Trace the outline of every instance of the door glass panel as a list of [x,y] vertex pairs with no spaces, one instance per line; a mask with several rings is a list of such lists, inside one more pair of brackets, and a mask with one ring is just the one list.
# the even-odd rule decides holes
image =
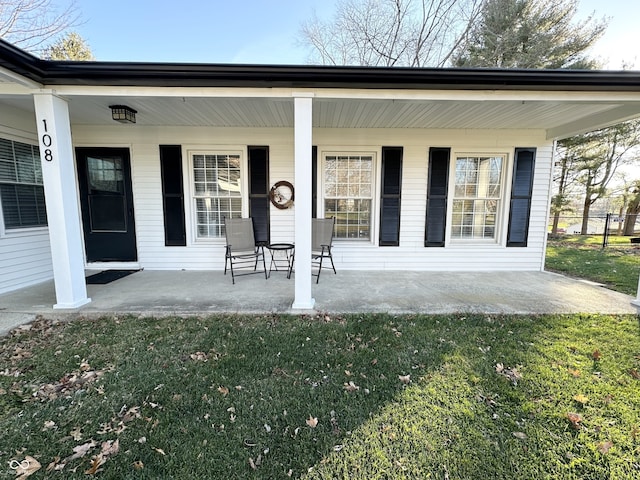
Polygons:
[[87,169],[91,232],[127,232],[127,207],[125,195],[123,165],[122,157],[89,157],[87,159]]
[[125,210],[125,206],[124,197],[119,196],[95,195],[90,197],[89,202],[91,214],[91,228],[92,232],[100,231],[121,232],[126,232],[126,218],[124,214]]
[[90,194],[97,193],[109,193],[124,194],[124,181],[122,159],[118,157],[100,157],[102,158],[88,157],[88,177]]

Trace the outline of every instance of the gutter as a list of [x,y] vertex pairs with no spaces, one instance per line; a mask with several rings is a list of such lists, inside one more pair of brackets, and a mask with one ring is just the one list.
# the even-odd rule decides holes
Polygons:
[[40,59],[0,39],[0,65],[33,81],[50,86],[61,85],[109,86],[200,87],[317,88],[398,89],[479,90],[618,91],[640,92],[640,72],[626,71],[559,70],[424,68],[390,67],[263,65],[129,62],[96,62],[50,61]]

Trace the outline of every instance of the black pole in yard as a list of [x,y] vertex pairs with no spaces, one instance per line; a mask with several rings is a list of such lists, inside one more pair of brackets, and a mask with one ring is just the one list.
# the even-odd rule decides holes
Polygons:
[[611,213],[607,213],[606,217],[604,230],[602,247],[603,249],[608,245],[609,229],[610,222],[612,214]]

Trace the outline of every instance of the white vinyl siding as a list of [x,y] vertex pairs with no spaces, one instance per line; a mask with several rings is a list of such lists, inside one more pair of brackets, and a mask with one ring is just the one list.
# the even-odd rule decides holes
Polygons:
[[[53,279],[53,271],[48,230],[47,226],[36,226],[16,228],[7,228],[4,224],[4,205],[0,205],[0,294],[6,293]],[[27,160],[27,156],[20,155],[20,177],[42,190],[42,180],[39,168],[39,159],[37,155],[33,156],[33,151],[37,151],[35,132],[7,128],[7,134],[3,124],[0,128],[0,138],[11,140],[13,144],[23,145],[30,148],[23,148],[19,147],[19,151],[25,151],[32,154],[31,159],[32,163],[27,170],[24,164]],[[9,109],[10,119],[14,124],[32,128],[33,120],[25,121],[23,112],[17,111],[13,112]],[[7,168],[9,162],[5,161],[0,168]],[[5,171],[2,175],[6,180],[9,174]],[[19,179],[14,165],[15,180]],[[13,181],[4,184],[17,185]]]
[[[402,204],[399,247],[378,247],[375,242],[354,241],[340,238],[334,239],[332,251],[337,270],[398,270],[431,271],[542,270],[544,260],[544,244],[552,163],[552,143],[546,140],[544,131],[505,130],[336,129],[315,128],[313,142],[318,148],[318,163],[320,167],[326,156],[346,152],[360,155],[364,152],[375,152],[376,158],[384,145],[403,146]],[[148,269],[220,270],[224,268],[224,238],[198,241],[194,224],[193,185],[189,152],[240,152],[244,160],[245,154],[240,145],[269,145],[269,177],[271,185],[280,180],[294,181],[294,155],[292,130],[288,128],[137,127],[133,130],[119,127],[98,127],[74,125],[74,140],[78,146],[130,146],[131,153],[137,241],[140,267]],[[449,241],[444,248],[424,248],[424,239],[429,147],[452,147],[452,152],[498,152],[507,154],[502,181],[502,199],[509,199],[513,152],[516,147],[537,147],[528,244],[527,248],[506,248],[506,223],[508,219],[508,208],[503,200],[500,219],[501,226],[494,241],[457,244]],[[182,145],[187,236],[186,247],[165,247],[158,143]],[[291,242],[294,237],[296,203],[286,211],[270,207],[271,242]],[[322,170],[318,170],[318,213],[324,208]],[[374,204],[371,217],[373,240],[378,229],[378,215]],[[242,216],[247,216],[248,205],[245,194],[242,199]],[[247,192],[245,174],[241,181],[242,192]],[[295,190],[296,197],[312,193]],[[379,188],[374,178],[374,195]]]
[[46,281],[53,278],[53,270],[50,249],[49,236],[46,228],[11,230],[4,237],[0,238],[0,294]]

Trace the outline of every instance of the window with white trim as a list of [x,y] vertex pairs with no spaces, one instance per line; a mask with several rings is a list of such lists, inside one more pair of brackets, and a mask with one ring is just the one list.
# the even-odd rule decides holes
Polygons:
[[47,221],[44,191],[39,151],[38,146],[0,138],[0,201],[2,205],[2,210],[5,230],[29,227],[47,226]]
[[503,155],[483,155],[473,156],[469,155],[456,157],[454,195],[452,209],[451,236],[452,240],[496,240],[498,219],[500,213],[502,197],[502,171],[507,159]]
[[346,154],[344,155],[329,155],[325,156],[323,179],[324,193],[324,218],[336,217],[334,234],[335,238],[370,240],[372,220],[371,216],[372,208],[373,174],[373,155]]
[[224,237],[224,218],[240,218],[242,214],[241,169],[241,154],[229,153],[197,153],[192,155],[194,208],[197,238],[217,238]]

